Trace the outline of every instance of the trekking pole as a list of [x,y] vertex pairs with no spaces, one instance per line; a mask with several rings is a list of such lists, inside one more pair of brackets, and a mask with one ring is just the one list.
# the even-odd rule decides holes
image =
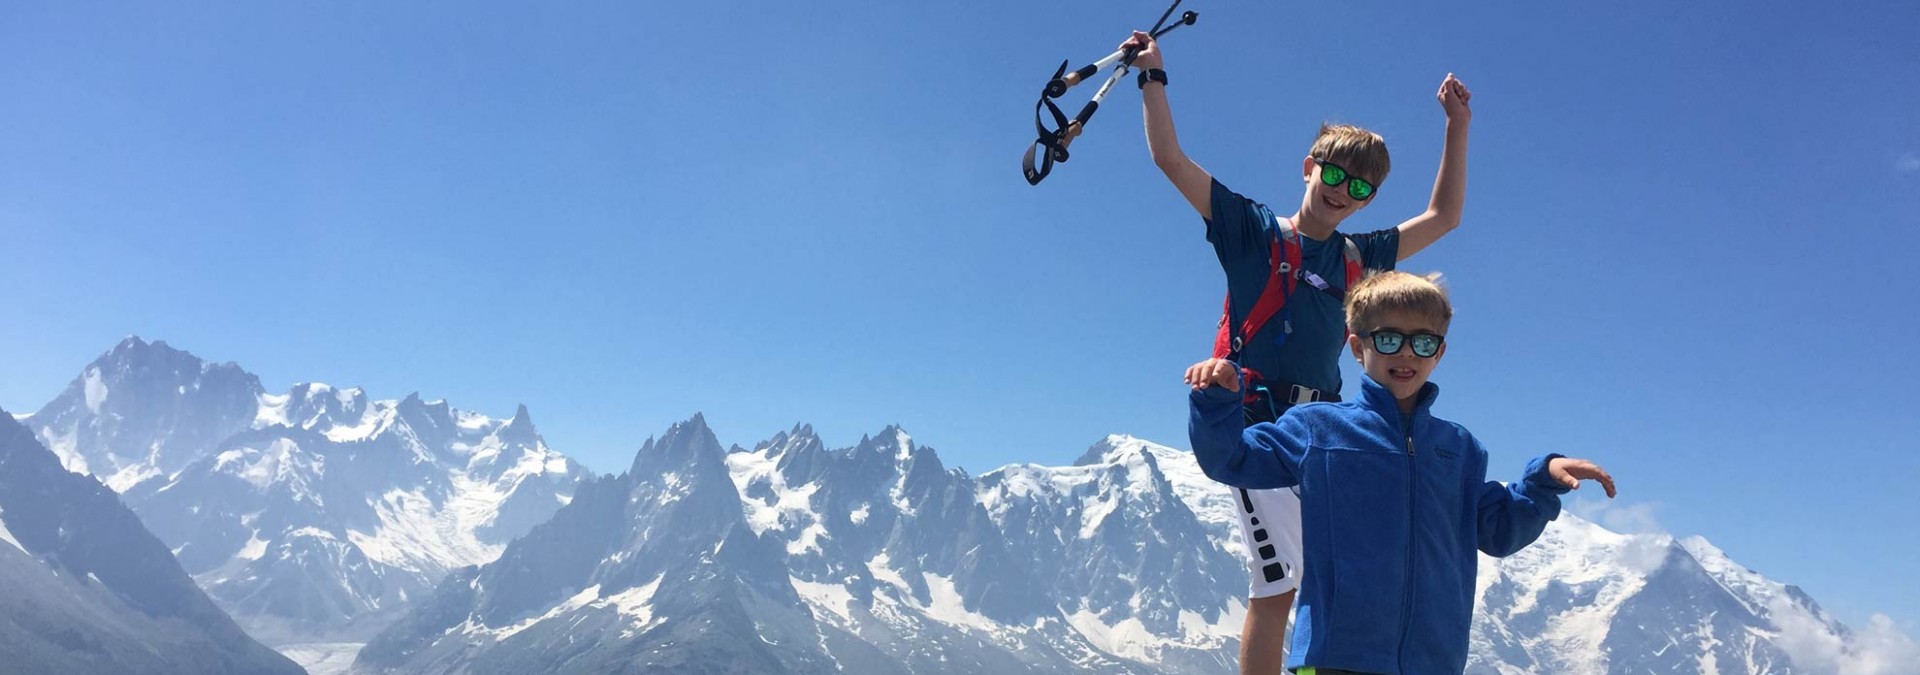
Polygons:
[[[1082,131],[1114,84],[1128,71],[1137,54],[1134,48],[1124,48],[1070,73],[1065,70],[1071,61],[1063,61],[1045,87],[1035,109],[1035,124],[1039,137],[1027,150],[1023,158],[1023,173],[1030,185],[1036,185],[1049,174],[1054,163],[1065,163],[1069,157],[1068,146]],[[1051,100],[1108,67],[1113,67],[1112,73],[1088,103],[1070,121]],[[1194,24],[1198,16],[1195,11],[1184,12],[1179,21],[1171,25],[1163,25],[1183,0],[1175,0],[1147,33],[1155,40],[1181,26]],[[1042,115],[1043,111],[1051,115],[1055,126],[1049,130]]]

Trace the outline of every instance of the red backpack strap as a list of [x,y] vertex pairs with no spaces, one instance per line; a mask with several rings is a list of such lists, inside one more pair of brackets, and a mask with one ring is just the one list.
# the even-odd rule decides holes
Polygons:
[[1223,314],[1218,323],[1217,332],[1212,353],[1213,358],[1227,358],[1234,356],[1231,349],[1232,339],[1230,326],[1231,308],[1231,297],[1229,292],[1224,304]]
[[[1346,283],[1342,293],[1349,291],[1363,278],[1365,270],[1360,251],[1351,238],[1343,235],[1342,238],[1344,245]],[[1346,331],[1346,336],[1350,338],[1352,334],[1350,325]]]
[[1286,219],[1276,219],[1277,233],[1270,245],[1269,276],[1252,310],[1235,331],[1231,321],[1232,308],[1230,293],[1215,341],[1214,357],[1238,360],[1245,341],[1251,339],[1269,320],[1283,309],[1297,282],[1297,277],[1292,273],[1301,266],[1301,249],[1294,226]]
[[1345,289],[1351,289],[1364,275],[1365,270],[1361,253],[1350,237],[1342,236],[1344,246],[1346,282]]

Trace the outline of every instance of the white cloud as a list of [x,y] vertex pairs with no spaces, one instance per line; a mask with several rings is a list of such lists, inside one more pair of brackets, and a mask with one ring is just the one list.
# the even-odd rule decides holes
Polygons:
[[1810,614],[1792,605],[1786,598],[1779,598],[1770,610],[1780,634],[1775,643],[1791,658],[1796,671],[1861,675],[1910,675],[1920,660],[1920,646],[1898,628],[1891,618],[1881,614],[1874,614],[1863,629],[1855,631],[1849,639],[1835,634]]
[[1617,533],[1628,534],[1667,534],[1667,530],[1657,520],[1655,513],[1660,507],[1659,502],[1623,502],[1611,499],[1586,497],[1582,496],[1567,502],[1565,507],[1576,515]]
[[1913,172],[1920,171],[1920,155],[1910,152],[1901,155],[1895,162],[1895,168],[1903,172]]

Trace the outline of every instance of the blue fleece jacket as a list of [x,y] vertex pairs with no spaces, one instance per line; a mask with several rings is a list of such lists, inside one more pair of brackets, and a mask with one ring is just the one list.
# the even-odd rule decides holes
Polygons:
[[1300,486],[1305,561],[1288,669],[1309,666],[1386,674],[1460,673],[1465,669],[1479,551],[1505,557],[1533,542],[1560,511],[1560,495],[1568,491],[1547,474],[1548,455],[1530,461],[1524,479],[1509,486],[1486,480],[1487,453],[1465,428],[1430,414],[1438,385],[1425,384],[1413,413],[1404,416],[1390,391],[1368,378],[1357,401],[1296,405],[1276,422],[1244,427],[1239,394],[1215,386],[1192,392],[1189,434],[1198,462],[1209,478],[1236,487],[1259,489]]

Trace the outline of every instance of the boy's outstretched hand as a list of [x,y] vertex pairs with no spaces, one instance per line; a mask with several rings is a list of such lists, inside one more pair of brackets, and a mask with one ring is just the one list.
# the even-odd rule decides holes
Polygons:
[[1569,489],[1578,489],[1580,480],[1595,480],[1601,484],[1609,498],[1616,497],[1616,490],[1612,477],[1602,468],[1587,460],[1562,457],[1556,457],[1549,462],[1548,470],[1553,479]]
[[1455,78],[1450,72],[1440,86],[1436,96],[1449,120],[1457,120],[1463,122],[1471,121],[1471,111],[1469,104],[1471,93],[1464,84]]
[[1201,390],[1214,385],[1225,387],[1230,392],[1240,392],[1240,382],[1239,369],[1235,363],[1226,359],[1212,358],[1195,364],[1187,369],[1184,380],[1193,390]]

